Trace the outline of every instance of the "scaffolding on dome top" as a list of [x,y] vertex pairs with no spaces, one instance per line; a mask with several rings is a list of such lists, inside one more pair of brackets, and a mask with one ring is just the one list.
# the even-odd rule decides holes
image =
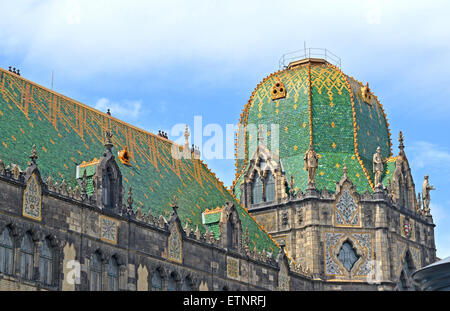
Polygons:
[[307,48],[303,49],[284,54],[281,57],[279,61],[279,69],[286,69],[291,62],[304,59],[315,58],[320,58],[341,68],[341,58],[336,55],[330,51],[326,49],[322,48]]

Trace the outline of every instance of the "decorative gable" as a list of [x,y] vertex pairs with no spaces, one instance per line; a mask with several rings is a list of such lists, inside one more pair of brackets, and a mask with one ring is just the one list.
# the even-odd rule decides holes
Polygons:
[[342,194],[338,197],[337,202],[335,206],[335,216],[334,218],[335,226],[340,227],[344,227],[355,226],[357,227],[361,226],[360,209],[355,199],[351,194],[348,187],[344,187]]
[[168,240],[168,258],[171,262],[172,261],[179,263],[183,263],[182,238],[182,237],[179,224],[178,224],[179,220],[177,219],[178,221],[175,221],[171,223],[170,230],[170,234]]
[[32,174],[28,180],[26,186],[23,197],[23,216],[36,220],[40,221],[42,218],[42,194],[41,187],[38,181],[36,174]]

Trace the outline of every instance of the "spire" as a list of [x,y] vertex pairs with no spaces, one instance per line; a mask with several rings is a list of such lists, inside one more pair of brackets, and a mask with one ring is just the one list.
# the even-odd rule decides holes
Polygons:
[[399,148],[400,152],[399,153],[400,155],[404,155],[404,146],[403,141],[404,143],[404,137],[402,131],[400,131],[398,141],[399,139]]
[[36,161],[38,157],[36,151],[36,147],[34,144],[31,151],[31,155],[29,156],[30,160],[31,158],[32,164],[36,164]]
[[177,203],[178,199],[177,196],[174,196],[172,203],[172,207],[175,214],[177,214],[178,205]]
[[88,183],[87,178],[87,172],[88,171],[84,170],[81,183],[81,197],[83,201],[87,199],[87,187]]
[[189,147],[189,141],[188,141],[190,134],[189,130],[188,125],[186,125],[184,134],[185,140],[185,145],[187,150]]
[[132,209],[133,201],[134,201],[132,197],[133,193],[132,195],[132,187],[130,186],[128,194],[128,200],[127,198],[128,207],[128,211],[131,211]]
[[348,169],[344,163],[343,169],[344,175],[343,177],[346,179],[348,178]]
[[113,146],[112,140],[113,134],[110,130],[107,130],[105,133],[106,138],[105,143],[104,145],[109,152],[111,152],[111,150]]

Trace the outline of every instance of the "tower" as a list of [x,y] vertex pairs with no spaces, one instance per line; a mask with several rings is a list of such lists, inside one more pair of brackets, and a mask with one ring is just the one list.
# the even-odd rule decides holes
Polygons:
[[[284,243],[287,254],[295,261],[311,270],[315,277],[335,286],[346,286],[350,280],[353,284],[376,284],[384,289],[412,289],[411,272],[436,260],[432,218],[418,206],[414,183],[404,149],[403,134],[400,133],[399,155],[393,155],[388,121],[382,105],[371,91],[368,83],[364,84],[349,76],[325,59],[307,58],[292,62],[285,68],[266,77],[254,90],[241,115],[236,145],[236,177],[232,187],[240,201],[263,227],[280,243]],[[256,140],[255,129],[265,128]]]

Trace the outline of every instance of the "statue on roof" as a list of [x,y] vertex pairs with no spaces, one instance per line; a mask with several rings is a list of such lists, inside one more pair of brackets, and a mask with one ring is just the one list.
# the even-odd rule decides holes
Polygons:
[[427,175],[424,177],[422,193],[423,207],[426,216],[430,216],[430,210],[429,206],[430,202],[430,191],[436,189],[431,185],[429,185],[429,180],[428,182],[429,176],[430,175]]
[[376,153],[373,156],[373,164],[374,182],[375,188],[382,188],[381,178],[384,170],[384,162],[382,158],[381,152],[381,148],[377,147]]
[[315,152],[312,144],[311,142],[309,148],[306,152],[304,158],[305,163],[305,167],[308,172],[308,178],[307,180],[308,184],[308,188],[314,188],[315,180],[315,172],[318,167],[318,156],[316,152]]

